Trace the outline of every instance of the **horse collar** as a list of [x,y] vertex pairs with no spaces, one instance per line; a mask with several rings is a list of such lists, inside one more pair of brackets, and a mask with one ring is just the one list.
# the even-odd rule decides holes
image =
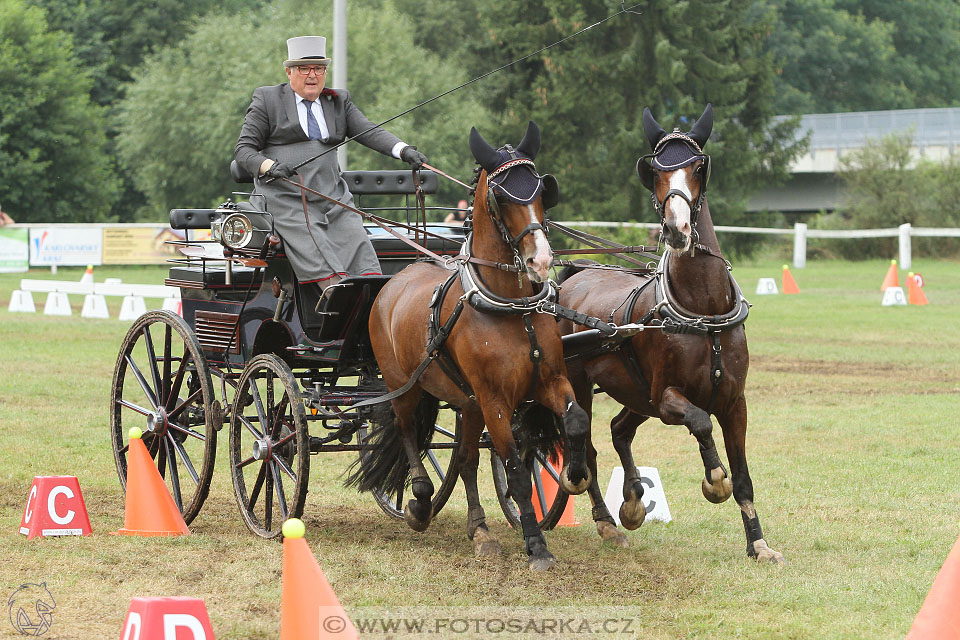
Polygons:
[[734,303],[731,310],[723,314],[711,316],[698,314],[686,309],[677,301],[669,284],[669,254],[664,252],[655,274],[655,295],[656,305],[653,311],[658,312],[662,319],[662,328],[669,333],[695,333],[701,335],[711,334],[734,328],[744,322],[748,316],[750,304],[743,295],[729,268],[726,269],[730,285],[734,293]]

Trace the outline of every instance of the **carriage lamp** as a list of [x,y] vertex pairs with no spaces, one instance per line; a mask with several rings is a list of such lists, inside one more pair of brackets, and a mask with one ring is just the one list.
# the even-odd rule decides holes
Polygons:
[[218,241],[227,248],[235,250],[248,249],[259,249],[267,243],[272,243],[270,228],[262,214],[246,211],[235,211],[212,223],[212,238]]
[[284,302],[287,296],[287,290],[283,287],[279,277],[275,276],[272,281],[272,293],[277,299],[277,303],[273,317],[273,322],[279,322],[281,315]]

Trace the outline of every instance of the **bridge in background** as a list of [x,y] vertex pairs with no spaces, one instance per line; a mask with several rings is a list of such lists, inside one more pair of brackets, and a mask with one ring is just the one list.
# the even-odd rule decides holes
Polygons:
[[876,140],[892,134],[912,135],[911,155],[918,159],[944,160],[954,152],[960,151],[960,108],[921,109],[802,115],[798,138],[810,133],[810,146],[807,153],[795,161],[791,167],[792,177],[786,184],[758,192],[748,203],[748,211],[772,210],[800,214],[835,209],[844,197],[842,181],[837,175],[840,160],[844,155],[860,148],[869,140]]

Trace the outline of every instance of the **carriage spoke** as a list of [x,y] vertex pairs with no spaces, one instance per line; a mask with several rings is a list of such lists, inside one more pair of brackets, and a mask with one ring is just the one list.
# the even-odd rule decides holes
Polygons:
[[160,373],[157,365],[157,361],[152,336],[149,330],[149,325],[144,325],[142,332],[150,366],[150,371],[154,384],[154,388],[157,394],[158,401],[163,396],[160,396],[161,386]]
[[188,405],[193,403],[202,393],[202,388],[198,387],[196,391],[195,391],[176,407],[176,408],[169,412],[168,417],[173,418],[180,414]]
[[191,357],[187,351],[180,362],[180,366],[177,371],[176,376],[170,387],[169,394],[164,400],[164,406],[169,409],[175,402],[179,395],[179,392],[185,375],[188,369]]
[[168,465],[170,470],[170,478],[172,486],[172,494],[178,508],[181,512],[183,511],[182,494],[180,486],[178,468],[177,470],[176,458],[170,450],[173,437],[169,435],[164,441],[164,448]]
[[117,404],[124,407],[128,408],[134,411],[143,415],[152,415],[151,411],[133,403],[125,400],[121,398],[122,399],[117,400]]
[[271,471],[277,496],[278,504],[282,518],[284,521],[288,518],[289,514],[281,477],[279,475],[277,468],[279,465],[279,459],[275,459],[276,465],[271,465]]
[[163,366],[161,392],[159,398],[162,403],[166,406],[166,402],[169,398],[171,369],[172,326],[164,324],[164,345]]
[[138,367],[130,355],[126,353],[125,359],[133,372],[137,380],[147,399],[155,409],[158,405],[155,395]]
[[268,425],[267,416],[261,398],[259,389],[256,384],[256,381],[252,376],[249,381],[250,392],[255,405],[259,422],[262,425]]
[[279,457],[275,456],[274,460],[281,471],[282,471],[296,483],[297,478],[296,475],[288,465],[286,461]]
[[255,457],[251,456],[243,460],[236,464],[235,463],[235,468],[240,469],[246,466],[255,461]]
[[555,482],[560,483],[559,473],[550,461],[548,457],[538,450],[535,455],[536,459],[540,462],[542,466],[548,473],[552,477]]
[[255,429],[250,421],[246,417],[241,415],[237,415],[237,417],[241,422],[254,437],[258,439],[262,439],[263,435]]
[[181,443],[169,433],[171,443],[187,471],[193,480],[195,485],[199,486],[199,477],[191,460],[188,453]]
[[206,436],[201,433],[171,421],[172,422],[168,422],[168,426],[184,434],[195,438],[201,441],[206,441]]
[[154,437],[157,449],[157,455],[156,460],[159,472],[162,478],[166,478],[166,471],[167,461],[166,457],[167,451],[166,444],[161,437]]
[[[265,512],[265,520],[264,525],[267,530],[271,530],[273,517],[272,511],[273,507],[273,474],[271,468],[269,473],[265,473],[265,488],[264,492]],[[269,460],[264,462],[264,469],[267,470],[270,465]]]
[[[265,372],[265,379],[264,379],[266,391],[266,405],[268,412],[274,409],[274,383],[273,372],[268,369]],[[267,416],[269,419],[269,412]]]
[[539,502],[541,518],[545,516],[548,510],[544,490],[542,478],[540,472],[540,466],[536,459],[534,460],[532,465],[533,473],[533,482],[535,486],[537,498]]
[[275,438],[279,435],[281,425],[286,425],[286,412],[288,403],[288,399],[285,394],[278,404],[275,409],[274,418],[270,430],[270,437]]
[[456,440],[456,435],[444,428],[438,425],[434,425],[434,432],[441,434],[451,440]]
[[441,482],[443,482],[445,475],[443,470],[434,452],[428,449],[427,456],[432,466],[438,475]]
[[247,511],[252,513],[265,479],[266,471],[266,465],[262,464],[261,466],[247,502]]

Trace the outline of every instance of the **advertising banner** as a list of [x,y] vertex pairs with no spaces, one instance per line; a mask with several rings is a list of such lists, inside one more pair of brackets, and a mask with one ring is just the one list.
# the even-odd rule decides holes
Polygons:
[[29,245],[28,228],[5,228],[0,230],[0,272],[23,272],[29,269]]
[[71,266],[100,265],[102,254],[102,232],[101,228],[31,227],[29,237],[31,266],[47,266],[56,265]]
[[155,227],[104,227],[103,232],[103,248],[102,263],[134,265],[139,264],[164,264],[168,258],[184,257],[176,250],[176,246],[164,244],[169,240],[183,240],[183,232],[174,230],[165,226],[159,225]]

